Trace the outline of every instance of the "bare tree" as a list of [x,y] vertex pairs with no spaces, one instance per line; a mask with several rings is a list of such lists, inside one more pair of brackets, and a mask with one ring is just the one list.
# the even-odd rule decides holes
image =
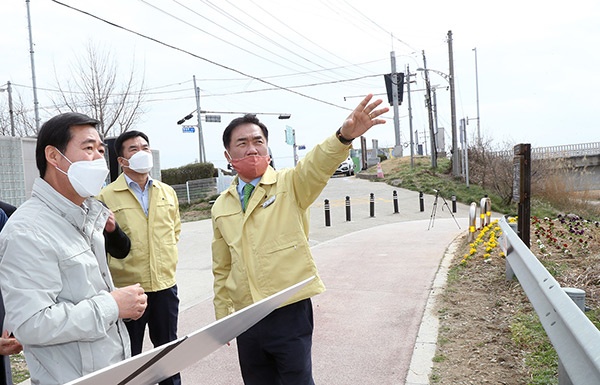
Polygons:
[[72,67],[70,80],[61,83],[55,70],[58,93],[58,97],[52,97],[53,104],[59,112],[73,111],[84,113],[100,121],[99,131],[105,136],[116,136],[128,130],[134,126],[144,112],[143,105],[145,95],[143,75],[141,80],[137,80],[133,65],[126,78],[119,80],[117,62],[110,53],[102,50],[89,41],[84,56],[79,57]]
[[[32,110],[28,110],[25,106],[22,96],[19,92],[15,92],[13,87],[12,106],[13,112],[14,132],[16,137],[21,137],[36,136],[37,134],[35,123],[35,119],[32,115]],[[11,126],[10,109],[7,102],[3,101],[0,104],[0,135],[5,136],[11,136],[13,129]]]

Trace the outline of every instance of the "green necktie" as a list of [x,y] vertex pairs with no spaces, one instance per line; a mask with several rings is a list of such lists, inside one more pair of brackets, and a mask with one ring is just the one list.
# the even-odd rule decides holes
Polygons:
[[254,187],[251,183],[247,183],[243,188],[243,210],[245,211],[248,205],[248,202],[253,191]]

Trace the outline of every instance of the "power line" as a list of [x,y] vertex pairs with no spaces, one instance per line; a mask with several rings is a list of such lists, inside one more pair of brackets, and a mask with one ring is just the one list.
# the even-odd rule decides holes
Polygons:
[[[269,61],[270,60],[252,51],[248,50],[209,32],[166,11],[161,8],[149,3],[145,0],[140,0],[141,2],[154,9],[189,26],[214,38],[261,59]],[[265,51],[283,60],[296,64],[305,69],[310,69],[298,64],[285,57],[280,55],[257,44],[253,41],[218,24],[188,7],[175,0],[171,0],[177,4],[208,22],[228,32],[252,45]],[[275,63],[289,70],[294,70],[294,69],[279,63]],[[235,19],[237,23],[241,23],[239,20]],[[227,16],[231,18],[228,14]]]
[[100,17],[56,0],[52,0],[53,2],[103,22],[112,26],[126,31],[164,46],[189,55],[198,59],[202,60],[219,67],[239,74],[246,77],[272,86],[278,89],[286,91],[311,100],[345,110],[350,111],[350,108],[345,107],[304,94],[273,83],[257,77],[245,73],[239,70],[224,65],[198,55],[181,48],[172,45],[130,29],[109,21]]
[[[251,3],[254,4],[257,9],[259,9],[281,25],[306,41],[315,46],[321,50],[346,63],[350,63],[348,61],[334,54],[330,51],[324,48],[313,40],[308,38],[301,33],[290,27],[289,24],[283,23],[280,19],[276,17],[264,8],[259,5],[256,1],[250,0]],[[315,54],[314,52],[307,49],[296,43],[290,39],[285,39],[288,41],[298,47],[308,52]],[[329,60],[322,57],[323,56],[317,56],[320,58],[332,64],[336,65],[335,63]],[[271,28],[269,28],[271,31],[276,32]],[[264,24],[268,26],[268,22]],[[345,68],[343,67],[337,67],[340,68]],[[231,3],[230,1],[227,2]]]

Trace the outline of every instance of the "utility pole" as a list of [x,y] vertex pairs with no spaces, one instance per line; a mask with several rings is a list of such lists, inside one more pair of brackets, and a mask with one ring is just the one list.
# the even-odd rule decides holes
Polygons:
[[414,148],[413,131],[412,112],[410,91],[411,75],[409,68],[409,65],[406,65],[406,74],[405,78],[407,89],[408,107],[409,121],[410,143],[410,160],[411,168],[414,168]]
[[449,66],[449,78],[451,98],[451,115],[452,137],[452,176],[460,176],[460,166],[457,139],[456,114],[454,80],[453,52],[452,45],[452,32],[451,29],[448,33]]
[[198,158],[199,163],[204,163],[206,162],[204,145],[202,128],[201,123],[200,95],[200,90],[198,86],[197,88],[195,75],[193,75],[194,86],[196,99],[197,117],[199,148],[199,160]]
[[460,139],[463,157],[462,155],[462,159],[463,173],[465,175],[466,187],[469,187],[469,171],[468,166],[469,168],[468,159],[468,141],[467,137],[466,130],[467,119],[463,118],[460,122]]
[[478,79],[478,75],[477,54],[477,48],[473,48],[473,50],[475,54],[475,64],[476,86],[476,95],[477,117],[477,143],[478,147],[481,147],[480,124],[480,120],[479,101],[479,94]]
[[8,100],[9,112],[11,131],[11,136],[15,137],[15,131],[14,114],[12,96],[12,91],[11,82],[7,80],[7,85],[6,89],[0,89],[2,92],[6,90],[8,94]]
[[426,102],[428,111],[429,129],[430,133],[431,155],[431,167],[435,169],[437,168],[437,150],[435,140],[435,134],[433,130],[433,117],[432,110],[431,87],[426,62],[424,49],[422,52],[423,58],[425,82],[426,82]]
[[392,97],[393,110],[394,114],[393,121],[394,119],[395,141],[395,145],[393,155],[401,157],[402,155],[402,150],[400,134],[399,111],[399,99],[398,88],[400,80],[396,71],[396,65],[395,52],[391,50],[391,75]]
[[39,108],[39,104],[37,96],[36,78],[35,74],[34,55],[32,35],[31,25],[30,8],[29,4],[31,0],[26,0],[27,10],[28,26],[29,34],[30,52],[30,56],[32,76],[32,80],[34,103],[34,107],[36,127],[36,132],[39,132],[40,127]]

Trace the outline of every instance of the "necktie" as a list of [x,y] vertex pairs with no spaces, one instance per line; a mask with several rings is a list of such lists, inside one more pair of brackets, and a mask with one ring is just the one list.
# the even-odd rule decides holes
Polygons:
[[248,183],[244,186],[243,191],[243,210],[245,211],[247,207],[250,197],[254,188],[254,186],[250,183]]

